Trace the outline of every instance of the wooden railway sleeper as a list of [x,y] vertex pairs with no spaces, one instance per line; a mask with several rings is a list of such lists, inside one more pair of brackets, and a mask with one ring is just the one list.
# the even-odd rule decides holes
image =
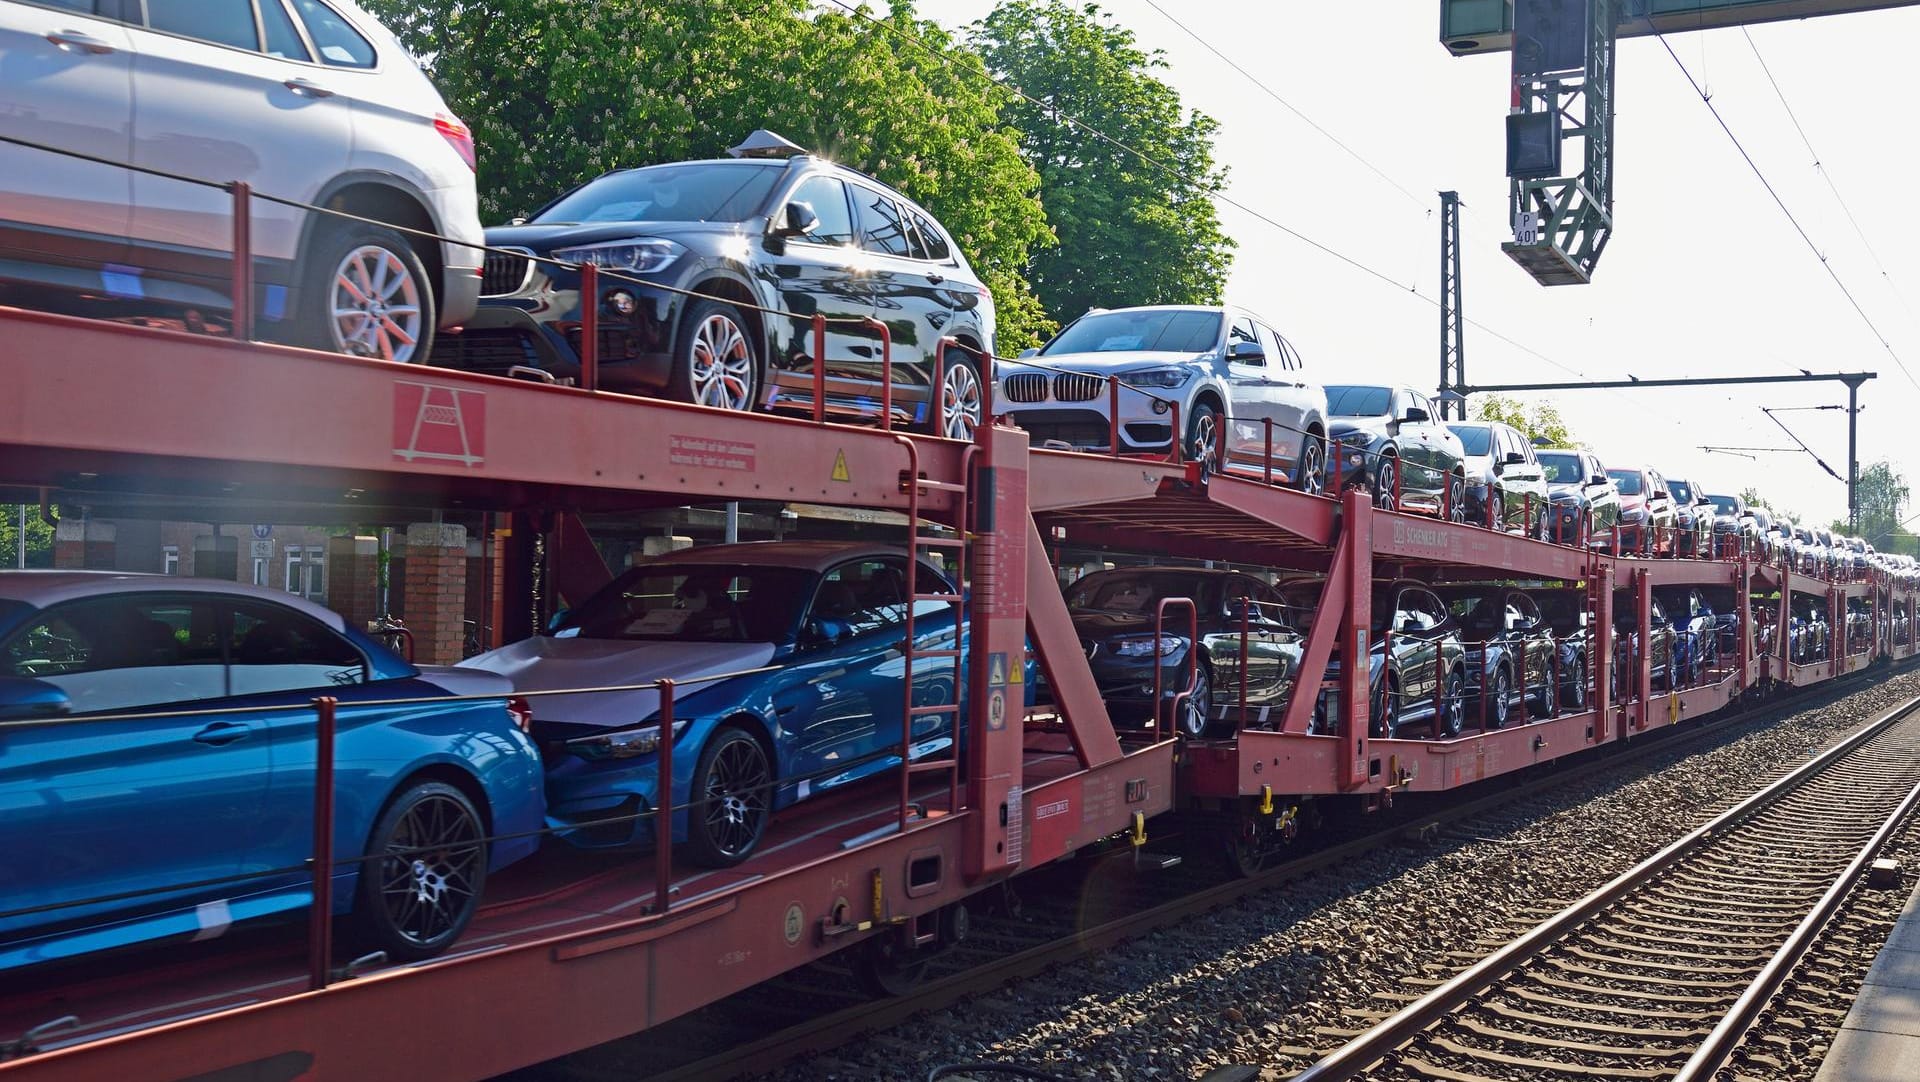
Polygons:
[[1655,1059],[1660,1060],[1683,1059],[1691,1052],[1689,1047],[1652,1048],[1644,1046],[1627,1046],[1575,1041],[1507,1030],[1500,1027],[1486,1025],[1467,1018],[1448,1019],[1447,1024],[1487,1038],[1509,1043],[1551,1049],[1558,1051],[1620,1057],[1631,1059]]

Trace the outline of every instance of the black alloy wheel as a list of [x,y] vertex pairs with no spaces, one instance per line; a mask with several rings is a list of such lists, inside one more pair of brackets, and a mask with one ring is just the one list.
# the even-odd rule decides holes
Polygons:
[[1378,509],[1388,511],[1398,511],[1397,485],[1398,479],[1398,462],[1396,457],[1382,454],[1374,474],[1374,506]]
[[372,830],[365,853],[368,857],[358,881],[353,911],[357,943],[365,949],[383,951],[394,961],[417,961],[440,953],[458,938],[477,909],[486,878],[488,852],[482,818],[469,798],[456,787],[439,782],[422,782],[405,789],[389,803]]
[[729,867],[751,856],[764,834],[769,819],[773,793],[773,770],[764,745],[745,730],[732,725],[718,729],[701,753],[692,779],[687,834],[687,853],[693,862],[706,867]]
[[1466,488],[1464,474],[1449,474],[1447,486],[1447,517],[1450,522],[1465,524],[1469,518],[1465,500]]

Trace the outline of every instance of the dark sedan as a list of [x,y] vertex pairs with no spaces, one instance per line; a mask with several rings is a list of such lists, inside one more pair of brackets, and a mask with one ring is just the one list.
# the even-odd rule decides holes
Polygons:
[[1605,467],[1591,452],[1575,449],[1542,450],[1536,454],[1548,481],[1551,510],[1548,539],[1573,547],[1608,548],[1620,517],[1620,497]]
[[[1096,572],[1079,579],[1068,593],[1067,604],[1097,684],[1117,724],[1151,726],[1155,717],[1155,674],[1158,669],[1161,702],[1182,704],[1172,715],[1181,734],[1197,736],[1238,723],[1243,679],[1246,706],[1264,718],[1282,707],[1298,675],[1302,651],[1301,634],[1289,625],[1282,597],[1262,581],[1240,572],[1172,567],[1142,567]],[[1168,605],[1156,636],[1156,617],[1164,600],[1182,598],[1194,603],[1191,614],[1185,604]],[[1199,648],[1193,651],[1196,624]]]
[[1536,588],[1526,592],[1537,604],[1543,619],[1551,630],[1557,643],[1560,698],[1562,708],[1575,711],[1585,710],[1588,706],[1592,688],[1591,655],[1593,636],[1587,597],[1583,590],[1563,588]]
[[1689,480],[1669,477],[1668,485],[1675,511],[1675,555],[1688,558],[1709,558],[1713,557],[1715,506],[1699,485]]
[[1482,721],[1487,728],[1502,728],[1511,720],[1514,706],[1520,706],[1523,722],[1531,711],[1543,714],[1550,712],[1557,638],[1532,597],[1518,590],[1496,585],[1445,586],[1437,591],[1446,600],[1460,626],[1465,653],[1465,683],[1472,717]]
[[1455,521],[1466,521],[1464,451],[1459,437],[1435,419],[1430,400],[1408,387],[1329,384],[1326,389],[1330,439],[1335,443],[1335,474],[1343,484],[1366,482],[1372,490],[1375,506],[1388,510],[1413,510],[1443,516]]
[[[579,264],[599,267],[596,340],[601,386],[733,410],[812,411],[817,316],[824,317],[825,410],[838,419],[877,419],[882,395],[883,343],[862,321],[882,322],[890,334],[894,422],[969,439],[984,403],[975,353],[993,345],[994,312],[990,293],[933,216],[868,176],[807,154],[776,136],[758,132],[729,159],[674,163],[610,172],[566,193],[525,221],[486,230],[487,244],[511,251],[486,255],[481,307],[461,334],[446,336],[434,362],[451,368],[569,380],[581,376],[582,297]],[[941,389],[931,388],[937,358],[943,364]],[[529,255],[567,264],[536,263]]]
[[[1614,629],[1614,696],[1617,701],[1636,698],[1637,668],[1642,652],[1637,615],[1632,593],[1626,590],[1616,590],[1613,601]],[[1657,597],[1650,600],[1649,617],[1650,634],[1647,649],[1649,661],[1649,692],[1669,690],[1673,687],[1673,668],[1676,632]]]
[[[1401,735],[1401,730],[1422,722],[1427,731],[1408,735],[1458,736],[1465,728],[1466,664],[1459,626],[1446,605],[1427,585],[1414,581],[1384,581],[1373,584],[1370,627],[1369,674],[1369,732],[1376,737]],[[1313,724],[1316,732],[1333,732],[1337,695],[1328,689],[1317,698]],[[1331,685],[1339,681],[1342,662],[1338,646],[1327,664],[1324,679]]]
[[1713,532],[1716,554],[1729,557],[1750,551],[1757,546],[1761,530],[1755,513],[1740,496],[1709,494],[1707,498],[1713,506]]
[[1460,422],[1447,426],[1461,441],[1465,455],[1467,522],[1544,539],[1549,510],[1548,487],[1542,467],[1529,441],[1513,427],[1497,422]]

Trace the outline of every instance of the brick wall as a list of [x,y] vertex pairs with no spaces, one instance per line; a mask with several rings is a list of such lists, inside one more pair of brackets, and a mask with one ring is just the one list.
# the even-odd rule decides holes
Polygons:
[[416,662],[427,664],[452,664],[462,659],[463,620],[466,606],[467,549],[466,529],[460,525],[420,523],[409,526],[406,536],[405,599],[404,622],[414,636]]
[[62,517],[56,526],[54,549],[54,567],[62,569],[111,569],[115,566],[116,548],[116,528],[114,522]]
[[341,615],[348,626],[362,630],[378,613],[378,538],[371,536],[331,537],[328,542],[328,605]]

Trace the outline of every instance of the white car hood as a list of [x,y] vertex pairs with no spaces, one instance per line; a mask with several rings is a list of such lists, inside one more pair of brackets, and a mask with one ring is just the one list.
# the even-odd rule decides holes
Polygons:
[[[674,680],[676,700],[709,684],[699,678],[766,666],[776,649],[772,643],[718,643],[559,638],[543,634],[463,661],[461,666],[487,670],[509,678],[518,692],[621,687],[666,679]],[[660,694],[652,688],[582,694],[532,696],[529,700],[535,719],[624,728],[639,724],[658,710]]]
[[1024,371],[1046,372],[1049,368],[1103,375],[1118,375],[1137,369],[1159,366],[1195,364],[1207,360],[1213,355],[1209,352],[1195,353],[1155,351],[1114,351],[1103,352],[1036,356],[1028,359],[1039,367],[1028,367],[1015,360],[998,361],[1001,378]]

